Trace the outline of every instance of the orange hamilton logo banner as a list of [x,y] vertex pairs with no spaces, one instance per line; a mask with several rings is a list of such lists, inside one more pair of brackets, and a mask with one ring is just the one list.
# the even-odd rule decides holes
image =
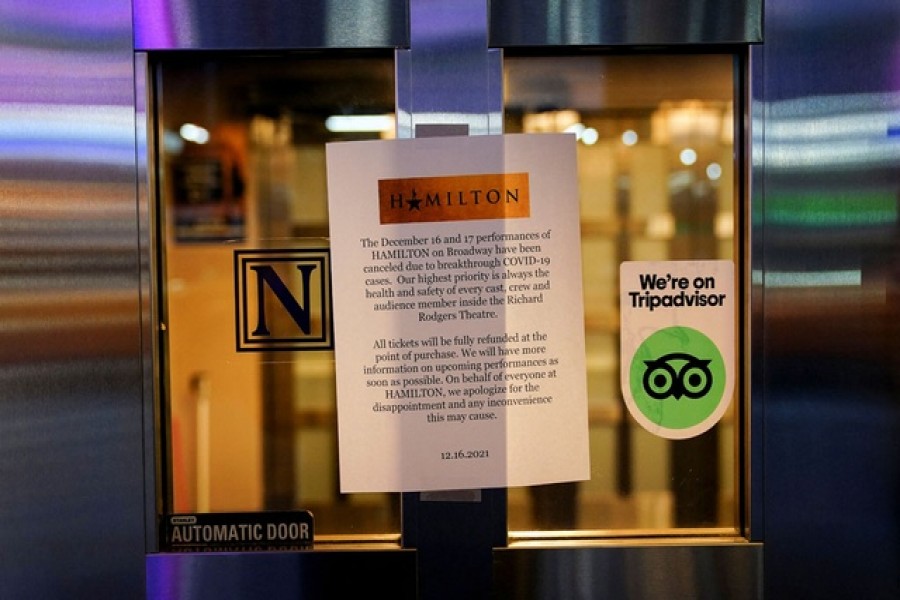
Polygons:
[[530,201],[528,173],[501,173],[495,174],[462,175],[378,180],[380,220],[382,224],[521,218],[528,218],[530,214]]

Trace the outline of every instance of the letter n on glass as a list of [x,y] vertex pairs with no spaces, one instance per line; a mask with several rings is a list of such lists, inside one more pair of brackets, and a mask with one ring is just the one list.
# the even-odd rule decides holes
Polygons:
[[234,256],[236,347],[238,352],[251,351],[284,351],[327,350],[333,348],[333,334],[330,273],[330,254],[327,248],[277,250],[235,250]]

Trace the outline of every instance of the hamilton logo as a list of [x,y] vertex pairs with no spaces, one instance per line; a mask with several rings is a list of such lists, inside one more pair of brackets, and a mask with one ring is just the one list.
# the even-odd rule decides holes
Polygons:
[[380,219],[381,224],[397,223],[430,222],[489,219],[524,218],[530,217],[529,173],[500,173],[494,174],[460,175],[433,177],[422,177],[378,180]]

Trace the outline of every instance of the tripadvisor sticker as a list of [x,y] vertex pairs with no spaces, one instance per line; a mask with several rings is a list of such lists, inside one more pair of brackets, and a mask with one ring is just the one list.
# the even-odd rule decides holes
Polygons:
[[671,262],[623,262],[620,272],[622,287],[622,392],[631,415],[648,431],[667,439],[682,439],[697,436],[714,426],[727,410],[733,390],[734,332],[733,264],[729,261],[675,261]]

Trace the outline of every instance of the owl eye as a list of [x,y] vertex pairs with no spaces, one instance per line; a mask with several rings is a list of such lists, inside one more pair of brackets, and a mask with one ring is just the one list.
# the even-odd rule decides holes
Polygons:
[[703,397],[709,390],[712,385],[712,375],[707,365],[709,361],[697,361],[685,365],[679,373],[679,377],[684,391],[684,395],[689,398],[696,399]]
[[653,398],[661,400],[671,395],[673,386],[676,380],[676,375],[673,369],[668,365],[661,361],[646,361],[647,368],[644,374],[643,381],[643,386],[646,393]]

